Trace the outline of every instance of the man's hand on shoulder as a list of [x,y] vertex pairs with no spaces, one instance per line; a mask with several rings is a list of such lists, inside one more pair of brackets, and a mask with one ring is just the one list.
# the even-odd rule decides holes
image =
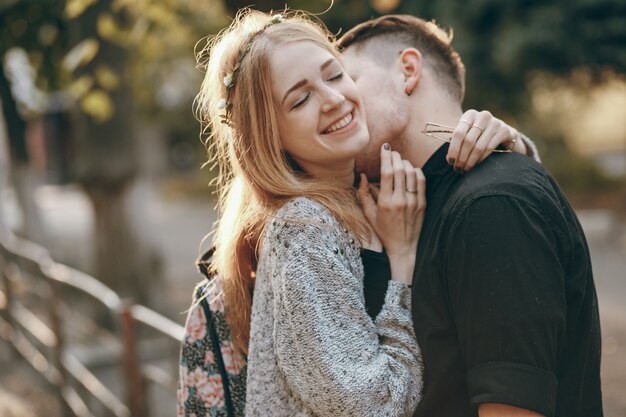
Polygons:
[[544,417],[543,415],[532,411],[508,405],[495,403],[485,403],[480,405],[478,411],[479,417]]

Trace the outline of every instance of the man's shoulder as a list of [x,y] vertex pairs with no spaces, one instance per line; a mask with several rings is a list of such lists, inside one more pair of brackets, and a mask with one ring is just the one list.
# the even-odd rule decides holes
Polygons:
[[555,201],[560,198],[561,193],[556,182],[543,166],[530,158],[516,153],[510,154],[493,154],[473,169],[463,175],[449,197],[449,203],[468,202],[485,196],[504,196],[518,198],[528,202],[546,199]]

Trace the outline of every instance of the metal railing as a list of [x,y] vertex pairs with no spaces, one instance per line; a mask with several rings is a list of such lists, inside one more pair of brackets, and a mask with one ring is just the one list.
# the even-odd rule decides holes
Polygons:
[[[54,388],[62,406],[64,415],[80,417],[93,417],[100,415],[123,417],[150,417],[146,392],[148,384],[156,384],[175,393],[177,373],[165,371],[142,358],[140,331],[157,333],[177,349],[183,336],[183,327],[152,310],[119,297],[115,292],[90,275],[54,261],[44,247],[8,233],[0,236],[0,273],[2,281],[0,289],[0,337],[10,343],[16,353],[31,364]],[[115,393],[75,354],[68,344],[67,335],[69,329],[87,335],[100,334],[104,340],[112,341],[114,360],[122,360],[121,392]],[[113,326],[100,325],[97,320],[86,319],[83,310],[86,305],[105,314],[100,319],[112,318]],[[82,304],[68,296],[68,292],[79,293],[84,300]]]

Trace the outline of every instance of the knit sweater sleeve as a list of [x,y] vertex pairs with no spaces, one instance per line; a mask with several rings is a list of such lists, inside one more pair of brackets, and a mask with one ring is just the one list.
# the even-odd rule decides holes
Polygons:
[[519,132],[519,136],[522,141],[525,145],[527,149],[527,151],[526,155],[534,159],[536,162],[541,163],[541,160],[538,149],[535,143],[535,142],[525,135],[523,133]]
[[303,212],[298,213],[299,223],[278,223],[268,229],[267,242],[273,248],[269,268],[274,295],[276,320],[273,334],[278,365],[295,395],[316,415],[349,416],[410,416],[417,406],[422,386],[422,367],[420,351],[415,338],[410,308],[410,290],[406,285],[394,281],[390,282],[383,307],[375,322],[367,315],[364,304],[361,271],[354,268],[341,241],[341,229],[327,210],[312,202]]

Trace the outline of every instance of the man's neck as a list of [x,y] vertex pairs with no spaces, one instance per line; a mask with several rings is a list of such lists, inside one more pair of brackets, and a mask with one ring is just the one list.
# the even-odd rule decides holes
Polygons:
[[[422,167],[444,142],[440,140],[422,133],[427,122],[431,122],[450,127],[455,129],[463,113],[461,107],[456,105],[452,105],[446,101],[432,102],[427,105],[415,108],[402,142],[402,147],[401,154],[416,167]],[[439,135],[443,137],[451,137],[451,134],[443,134]]]

